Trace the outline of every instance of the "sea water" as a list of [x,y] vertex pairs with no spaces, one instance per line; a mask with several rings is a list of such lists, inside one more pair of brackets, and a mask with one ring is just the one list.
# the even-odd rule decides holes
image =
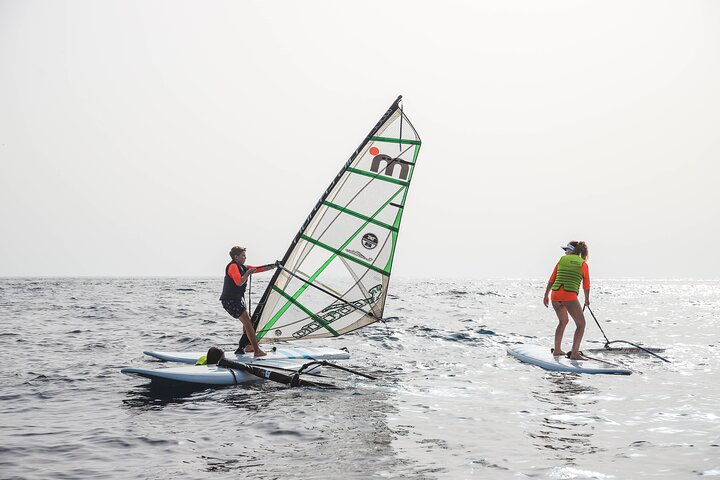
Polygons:
[[[215,478],[321,479],[404,478],[423,479],[446,478],[651,479],[720,478],[720,355],[720,281],[595,279],[591,306],[608,338],[664,348],[669,364],[645,355],[605,357],[634,370],[631,376],[587,375],[550,372],[520,362],[506,354],[506,347],[519,342],[551,346],[556,321],[553,312],[542,305],[544,280],[392,280],[384,316],[397,318],[340,338],[308,343],[316,346],[347,347],[353,356],[342,364],[377,376],[375,381],[336,375],[339,389],[291,388],[263,381],[248,386],[183,390],[150,387],[148,381],[119,373],[126,366],[162,368],[168,365],[145,358],[143,350],[205,350],[214,344],[232,350],[241,326],[223,311],[217,299],[221,281],[214,278],[174,278],[152,279],[71,278],[67,279],[0,279],[0,478]],[[584,348],[601,347],[605,340],[589,314]],[[262,283],[257,281],[253,295],[257,301]],[[571,324],[563,347],[570,348]]]

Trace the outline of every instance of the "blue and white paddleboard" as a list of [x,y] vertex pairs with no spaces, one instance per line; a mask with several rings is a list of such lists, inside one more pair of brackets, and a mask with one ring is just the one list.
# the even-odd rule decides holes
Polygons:
[[630,375],[632,371],[607,362],[592,359],[584,360],[572,360],[564,356],[554,356],[548,347],[519,344],[507,348],[508,354],[523,362],[538,366],[547,370],[554,371],[590,374],[607,374]]
[[[214,365],[187,366],[157,369],[137,368],[125,368],[120,371],[125,374],[146,378],[156,383],[169,382],[177,382],[191,384],[218,385],[234,385],[261,380],[258,376],[244,371],[226,368]],[[244,363],[272,369],[278,369],[284,373],[297,370],[310,360],[280,358],[270,359],[263,357],[258,359],[253,359]],[[310,373],[319,373],[319,366],[313,366],[305,372]]]
[[[329,360],[340,360],[349,359],[350,355],[347,351],[330,348],[318,347],[299,347],[285,344],[272,347],[272,346],[260,345],[268,355],[260,358],[268,360],[275,359],[306,359]],[[182,363],[195,364],[199,358],[207,353],[198,351],[183,352],[171,351],[144,351],[143,353],[154,358],[165,361]],[[231,352],[226,352],[226,358],[229,360],[244,363],[252,363],[254,358],[252,353],[237,355]]]

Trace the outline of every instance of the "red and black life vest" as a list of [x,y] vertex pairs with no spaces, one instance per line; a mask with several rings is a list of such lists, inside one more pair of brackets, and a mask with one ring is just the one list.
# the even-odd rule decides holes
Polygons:
[[245,282],[239,286],[238,286],[229,274],[229,268],[234,264],[238,266],[241,275],[244,275],[248,269],[245,265],[241,265],[234,261],[231,261],[225,268],[225,273],[222,293],[221,294],[220,300],[243,300],[247,282]]

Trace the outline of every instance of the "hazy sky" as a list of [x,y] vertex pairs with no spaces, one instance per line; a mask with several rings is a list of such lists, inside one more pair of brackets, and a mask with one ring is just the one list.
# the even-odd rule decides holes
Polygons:
[[720,278],[720,2],[712,1],[300,1],[50,1],[0,0],[0,276],[114,276],[221,275],[231,245],[246,245],[250,264],[278,260],[331,179],[399,93],[404,96],[404,110],[424,140],[400,233],[394,273],[406,277],[547,277],[569,239],[585,240],[589,243],[591,273],[597,277]]

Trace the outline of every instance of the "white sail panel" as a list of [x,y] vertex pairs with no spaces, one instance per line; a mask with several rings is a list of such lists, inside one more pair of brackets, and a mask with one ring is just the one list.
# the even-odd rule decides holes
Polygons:
[[400,97],[348,161],[318,203],[286,254],[252,317],[260,342],[338,336],[374,322],[382,318],[402,214],[421,143],[418,135],[399,106]]

